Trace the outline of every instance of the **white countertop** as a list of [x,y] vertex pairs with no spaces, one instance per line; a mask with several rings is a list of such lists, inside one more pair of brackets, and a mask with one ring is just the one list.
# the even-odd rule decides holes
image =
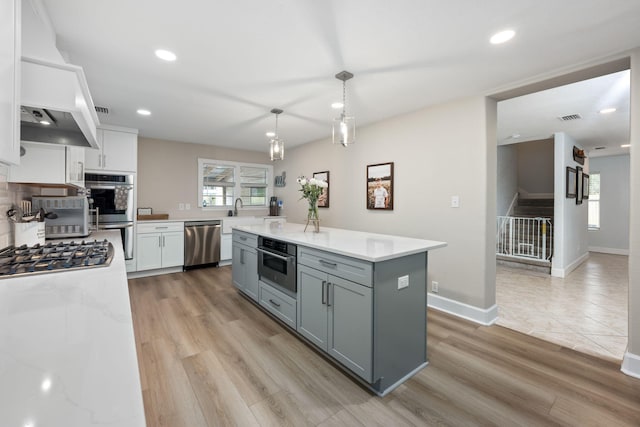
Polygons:
[[90,239],[109,239],[114,244],[115,256],[109,267],[0,279],[0,425],[5,426],[47,426],[82,427],[102,425],[128,427],[145,426],[145,420],[124,259],[118,230],[92,233]]
[[233,228],[251,233],[282,240],[292,243],[331,252],[372,262],[377,262],[440,248],[447,246],[445,242],[434,241],[397,236],[324,227],[320,227],[320,233],[313,233],[311,224],[306,232],[304,232],[305,225],[293,223],[274,223],[268,224],[236,226]]

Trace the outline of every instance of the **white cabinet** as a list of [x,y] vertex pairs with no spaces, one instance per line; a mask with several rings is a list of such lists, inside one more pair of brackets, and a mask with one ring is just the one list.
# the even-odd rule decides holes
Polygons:
[[19,165],[12,165],[9,169],[8,182],[55,184],[70,184],[78,186],[84,186],[84,148],[80,147],[28,142],[23,142],[24,154]]
[[232,234],[221,234],[221,245],[220,260],[230,260],[233,254],[232,251]]
[[142,224],[138,223],[136,243],[136,253],[137,271],[141,271],[180,266],[184,265],[184,223],[180,222],[160,222],[158,223]]
[[86,156],[86,169],[93,170],[104,171],[137,172],[137,133],[134,131],[128,132],[124,131],[98,128],[97,131],[97,137],[101,148],[99,150],[87,149]]
[[21,0],[2,0],[0,4],[0,49],[0,163],[13,164],[20,164],[20,149],[19,126],[20,86],[21,24]]

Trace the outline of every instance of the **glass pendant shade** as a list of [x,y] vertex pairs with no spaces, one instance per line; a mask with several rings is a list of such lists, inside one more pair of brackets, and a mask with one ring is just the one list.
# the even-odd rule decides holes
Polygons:
[[333,125],[332,139],[334,144],[340,144],[345,147],[349,146],[355,142],[355,117],[348,117],[343,114],[334,120]]
[[270,157],[271,161],[280,160],[284,160],[284,141],[278,137],[278,116],[284,111],[280,109],[275,108],[271,110],[271,113],[275,114],[276,120],[275,132],[270,140]]
[[343,71],[335,75],[335,77],[343,82],[343,88],[342,111],[340,117],[336,118],[333,123],[332,138],[333,144],[339,144],[345,147],[347,147],[355,142],[355,117],[346,116],[346,81],[352,78],[353,74],[347,71]]

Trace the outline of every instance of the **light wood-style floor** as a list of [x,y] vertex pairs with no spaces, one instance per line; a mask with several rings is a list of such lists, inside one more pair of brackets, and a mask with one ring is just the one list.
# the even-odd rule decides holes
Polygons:
[[430,365],[384,398],[376,397],[361,387],[279,324],[237,293],[231,284],[230,266],[130,280],[129,284],[145,409],[148,426],[404,426],[448,425],[453,426],[627,425],[640,426],[640,380],[621,374],[618,364],[590,356],[498,326],[483,327],[430,310],[428,318],[428,352]]
[[498,265],[496,277],[496,299],[499,311],[498,324],[558,344],[586,353],[621,362],[627,347],[628,335],[628,256],[614,255],[591,252],[589,258],[565,278],[551,277],[549,274]]

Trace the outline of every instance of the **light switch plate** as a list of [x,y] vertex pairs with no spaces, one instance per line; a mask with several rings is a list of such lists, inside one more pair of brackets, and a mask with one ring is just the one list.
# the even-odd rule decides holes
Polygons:
[[191,207],[190,203],[186,203],[185,205],[185,209],[188,210],[192,209],[191,208]]
[[454,208],[459,208],[459,196],[455,195],[453,196],[451,196],[451,207]]
[[409,286],[409,276],[407,275],[403,276],[398,278],[398,290],[406,288]]
[[181,211],[184,210],[184,203],[179,203],[178,205],[178,209]]

